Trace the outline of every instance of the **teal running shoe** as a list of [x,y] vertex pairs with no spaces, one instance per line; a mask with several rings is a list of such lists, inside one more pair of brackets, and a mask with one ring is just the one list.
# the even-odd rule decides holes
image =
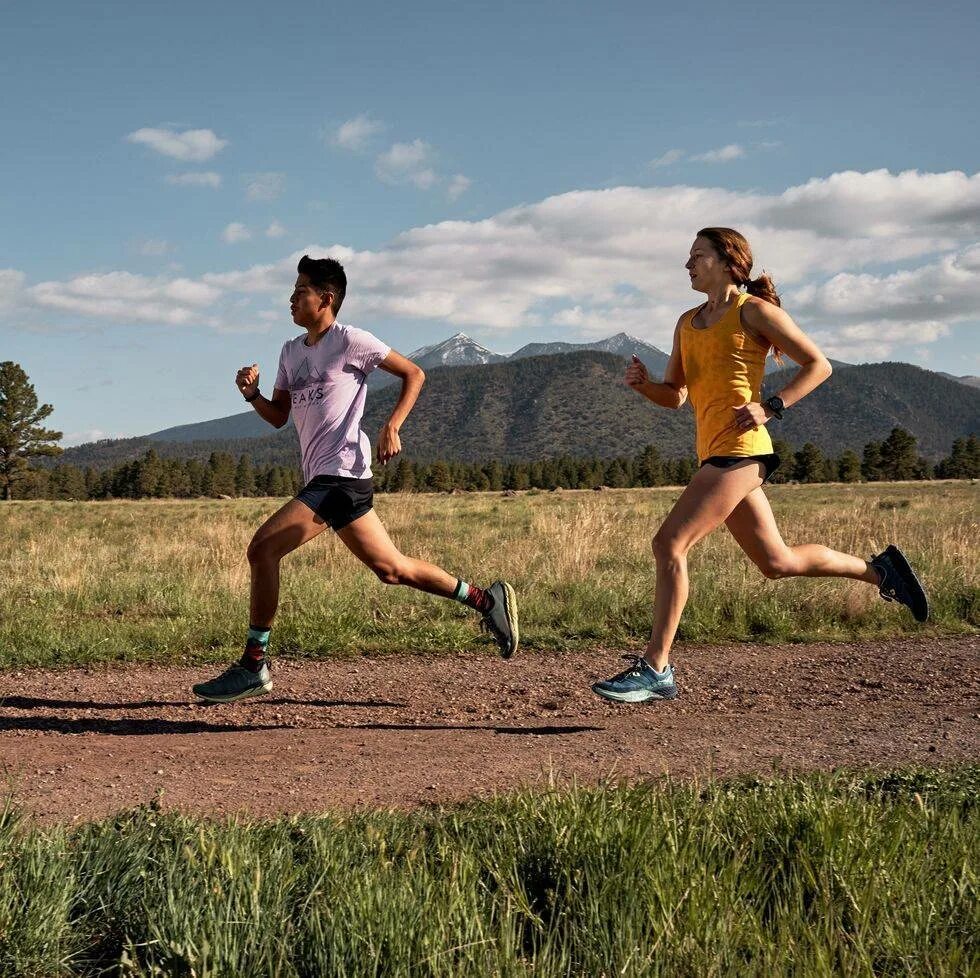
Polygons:
[[626,655],[622,657],[632,662],[629,668],[608,680],[595,683],[591,688],[598,696],[615,702],[636,703],[652,700],[669,700],[678,697],[678,692],[674,679],[674,669],[668,664],[663,672],[657,672],[640,656]]
[[880,580],[879,593],[884,600],[897,602],[908,607],[916,621],[923,622],[927,620],[929,611],[926,593],[902,551],[893,545],[889,545],[881,554],[873,556],[868,562],[878,572]]
[[516,595],[512,586],[508,582],[496,581],[491,584],[487,591],[493,599],[493,607],[482,616],[481,627],[492,635],[496,642],[504,659],[510,658],[517,651],[519,643],[519,624]]
[[267,693],[272,690],[273,684],[268,666],[264,662],[259,672],[254,672],[236,663],[216,678],[193,686],[193,693],[202,699],[213,702],[226,703]]

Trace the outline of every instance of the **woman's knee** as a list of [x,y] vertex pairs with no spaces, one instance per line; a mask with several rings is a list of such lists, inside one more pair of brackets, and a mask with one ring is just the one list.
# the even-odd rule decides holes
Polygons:
[[785,553],[767,554],[760,560],[756,561],[758,568],[767,579],[773,580],[796,576],[798,572],[797,562],[792,552],[787,550]]
[[686,558],[687,549],[682,543],[680,539],[672,534],[659,531],[652,539],[652,548],[655,560],[659,564],[674,564]]

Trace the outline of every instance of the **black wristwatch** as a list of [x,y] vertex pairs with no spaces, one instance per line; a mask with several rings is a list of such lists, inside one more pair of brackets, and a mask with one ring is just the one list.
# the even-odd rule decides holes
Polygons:
[[785,409],[784,401],[778,395],[774,395],[763,402],[762,406],[768,410],[776,419],[782,420]]
[[260,391],[257,389],[255,393],[250,397],[243,395],[245,402],[251,403],[260,396]]

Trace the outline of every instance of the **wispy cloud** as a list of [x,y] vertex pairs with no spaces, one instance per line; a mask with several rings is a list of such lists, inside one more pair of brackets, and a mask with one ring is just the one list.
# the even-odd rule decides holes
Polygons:
[[650,166],[655,169],[672,165],[684,159],[686,151],[674,148],[667,151],[660,156],[650,161]]
[[383,131],[384,125],[365,114],[361,114],[340,125],[331,137],[331,142],[338,147],[351,151],[362,151],[366,149],[372,137]]
[[144,239],[136,243],[135,250],[139,255],[147,257],[161,257],[165,256],[173,251],[173,246],[165,240],[161,239]]
[[455,201],[467,191],[472,184],[471,180],[463,174],[455,174],[450,181],[447,190],[447,195],[451,201]]
[[410,184],[420,189],[429,189],[439,180],[433,167],[434,155],[432,147],[426,142],[420,139],[416,139],[409,143],[395,143],[386,151],[377,157],[375,167],[378,177],[386,183],[395,184]]
[[203,162],[212,158],[228,144],[227,140],[220,139],[211,129],[186,130],[179,132],[170,128],[142,128],[127,135],[126,140],[132,143],[144,145],[163,155],[186,162]]
[[285,174],[278,172],[266,172],[249,175],[246,179],[246,198],[251,201],[271,201],[277,199],[283,192],[285,188]]
[[242,223],[238,222],[231,222],[223,230],[221,234],[222,240],[229,244],[235,244],[247,241],[251,239],[252,235],[251,231]]
[[690,159],[694,161],[714,164],[727,162],[744,157],[747,154],[745,148],[739,144],[733,143],[701,153],[692,155]]
[[165,177],[165,181],[169,184],[179,186],[187,186],[204,187],[216,189],[222,185],[222,178],[219,173],[211,171],[193,171],[176,174],[170,174]]
[[276,239],[283,237],[287,232],[286,228],[277,220],[273,220],[266,229],[264,232],[267,238]]

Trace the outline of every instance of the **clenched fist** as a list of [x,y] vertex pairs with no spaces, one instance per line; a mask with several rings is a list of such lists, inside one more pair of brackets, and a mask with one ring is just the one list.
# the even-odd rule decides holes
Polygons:
[[257,363],[247,367],[243,367],[237,372],[236,379],[236,384],[244,397],[251,397],[258,391],[259,369]]
[[627,367],[625,375],[625,383],[632,388],[636,390],[641,388],[649,382],[649,375],[646,367],[634,353]]

